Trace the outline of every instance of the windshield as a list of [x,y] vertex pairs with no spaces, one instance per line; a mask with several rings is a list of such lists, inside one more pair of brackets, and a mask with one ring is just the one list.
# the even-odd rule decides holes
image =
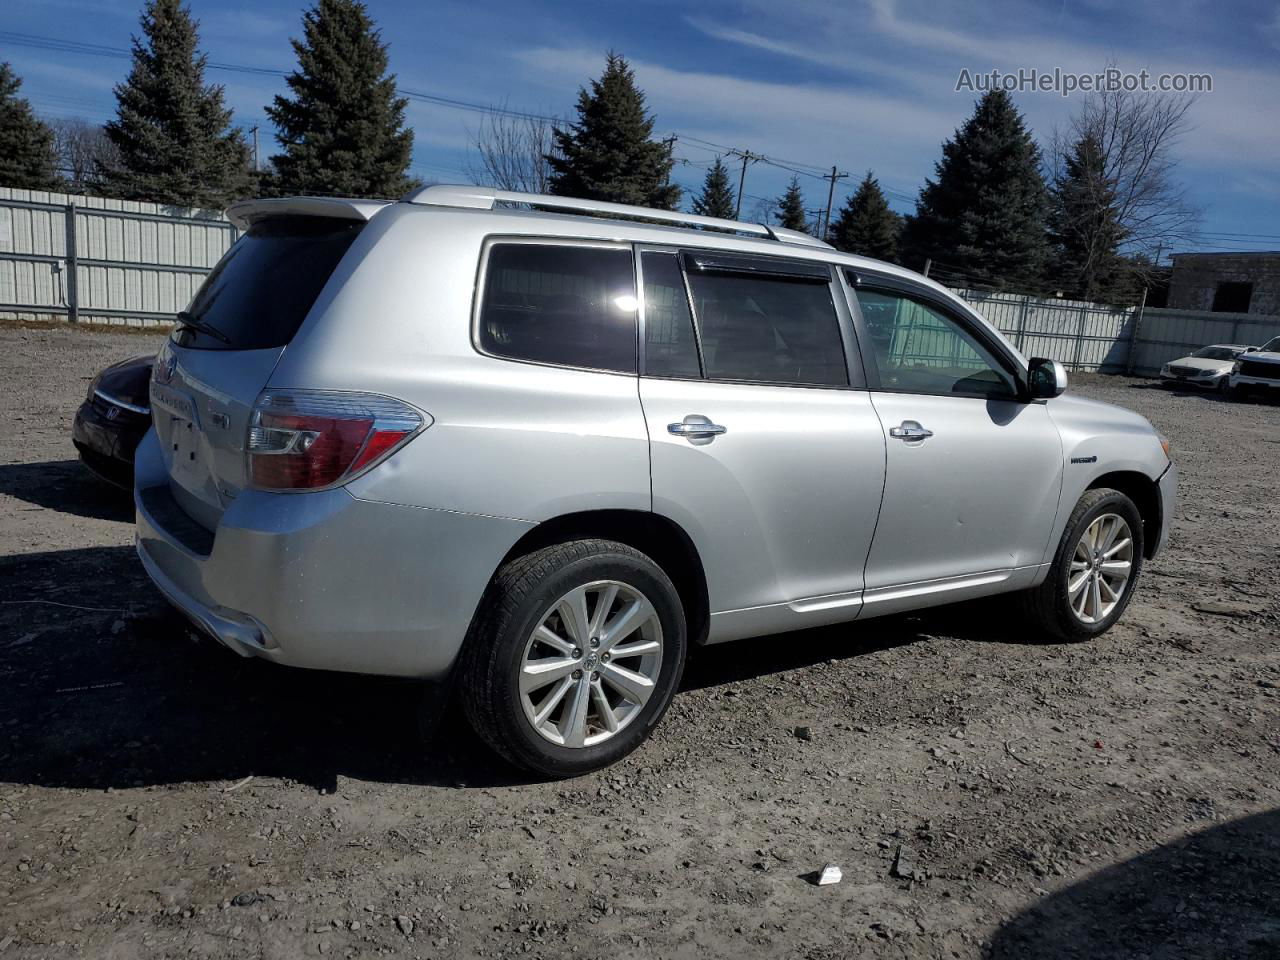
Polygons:
[[1242,351],[1233,348],[1217,346],[1208,346],[1197,351],[1192,355],[1197,358],[1216,360],[1234,360]]
[[177,327],[172,338],[180,346],[214,350],[251,350],[287,346],[338,264],[365,222],[314,217],[283,217],[257,223],[235,243],[207,277],[178,321],[190,320],[193,325]]
[[1275,337],[1261,347],[1261,352],[1280,352],[1280,337]]

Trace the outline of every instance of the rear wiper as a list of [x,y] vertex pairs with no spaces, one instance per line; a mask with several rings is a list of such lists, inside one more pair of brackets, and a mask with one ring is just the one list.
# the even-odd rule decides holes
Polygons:
[[190,328],[214,338],[228,345],[232,345],[232,339],[217,328],[198,318],[186,311],[178,311],[175,317],[180,325]]

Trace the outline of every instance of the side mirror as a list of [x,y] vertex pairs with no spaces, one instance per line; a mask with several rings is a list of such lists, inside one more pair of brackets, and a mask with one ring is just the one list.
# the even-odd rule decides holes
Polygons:
[[1066,368],[1059,361],[1043,358],[1035,358],[1030,361],[1028,371],[1028,382],[1029,392],[1032,399],[1047,399],[1059,396],[1066,390],[1068,383]]

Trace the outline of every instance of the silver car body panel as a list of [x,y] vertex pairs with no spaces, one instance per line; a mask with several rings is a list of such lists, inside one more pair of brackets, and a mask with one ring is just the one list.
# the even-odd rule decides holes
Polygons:
[[1038,565],[1044,558],[1060,496],[1063,476],[1063,446],[1043,403],[873,392],[874,405],[886,430],[909,420],[921,424],[934,435],[919,441],[889,439],[885,495],[875,538],[867,563],[866,584],[869,591],[906,584],[942,583],[973,576],[1010,575],[1014,570]]
[[[640,393],[651,430],[653,511],[672,520],[688,533],[702,560],[713,605],[709,641],[735,639],[768,623],[765,632],[847,619],[858,610],[863,583],[863,568],[875,528],[884,482],[885,441],[866,391],[641,378]],[[705,443],[670,434],[666,427],[691,415],[706,417],[727,431]]]
[[[1109,473],[1138,473],[1155,482],[1166,476],[1172,481],[1159,486],[1162,496],[1162,518],[1167,522],[1175,509],[1176,472],[1160,444],[1159,436],[1145,417],[1124,408],[1067,394],[1046,402],[1046,406],[1061,437],[1066,464],[1062,493],[1053,529],[1060,533],[1081,495]],[[1045,560],[1050,560],[1057,543],[1056,537],[1046,551]],[[1164,535],[1158,543],[1148,548],[1149,553],[1163,545]]]
[[[238,651],[297,666],[423,677],[443,676],[455,659],[481,595],[504,557],[537,523],[597,510],[654,511],[682,527],[698,550],[708,583],[711,642],[835,622],[1030,586],[1042,578],[1070,510],[1088,483],[1112,469],[1140,471],[1172,498],[1166,458],[1149,423],[1126,411],[1069,397],[1001,408],[981,401],[837,389],[670,380],[489,357],[475,346],[474,325],[487,243],[503,240],[692,248],[784,256],[897,276],[972,318],[973,310],[943,287],[912,272],[809,243],[520,209],[487,209],[484,196],[468,209],[431,203],[254,202],[236,214],[245,225],[273,210],[369,220],[285,349],[251,352],[165,348],[166,386],[194,399],[196,437],[175,452],[175,426],[156,405],[156,427],[139,449],[137,471],[138,551],[160,588],[195,621]],[[258,392],[266,388],[369,391],[402,399],[430,416],[430,426],[384,461],[343,487],[311,494],[267,493],[244,486],[244,426]],[[213,537],[208,551],[191,550],[144,502],[149,488],[162,488]],[[693,413],[728,427],[710,443],[696,444],[665,429]],[[929,423],[936,435],[914,449],[886,434],[907,418]],[[1027,362],[998,332],[989,331],[1017,365]]]
[[136,545],[145,567],[168,598],[206,631],[235,651],[287,665],[342,671],[423,677],[443,676],[452,664],[489,577],[506,552],[533,525],[517,521],[359,500],[344,488],[302,495],[273,494],[249,490],[232,502],[222,516],[209,554],[194,553],[146,506],[146,488],[166,485],[167,476],[154,429],[139,446],[136,462]]

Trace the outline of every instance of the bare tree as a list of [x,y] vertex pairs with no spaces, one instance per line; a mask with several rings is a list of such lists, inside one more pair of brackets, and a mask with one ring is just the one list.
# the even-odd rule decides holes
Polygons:
[[1173,153],[1178,141],[1189,130],[1188,112],[1195,100],[1194,96],[1119,91],[1094,93],[1086,96],[1065,130],[1055,133],[1050,153],[1052,177],[1056,180],[1063,176],[1068,160],[1082,142],[1094,142],[1100,154],[1101,180],[1108,185],[1110,209],[1124,239],[1124,249],[1138,260],[1152,260],[1159,250],[1191,240],[1197,235],[1202,215],[1176,176],[1177,160]]
[[60,172],[67,179],[69,189],[74,192],[94,192],[100,184],[100,169],[116,166],[118,152],[106,135],[103,127],[79,118],[50,120],[50,125],[54,132],[55,146]]
[[546,194],[552,168],[545,157],[555,150],[553,123],[548,119],[494,112],[485,115],[476,134],[471,137],[473,154],[467,161],[468,172],[476,183],[513,191]]

